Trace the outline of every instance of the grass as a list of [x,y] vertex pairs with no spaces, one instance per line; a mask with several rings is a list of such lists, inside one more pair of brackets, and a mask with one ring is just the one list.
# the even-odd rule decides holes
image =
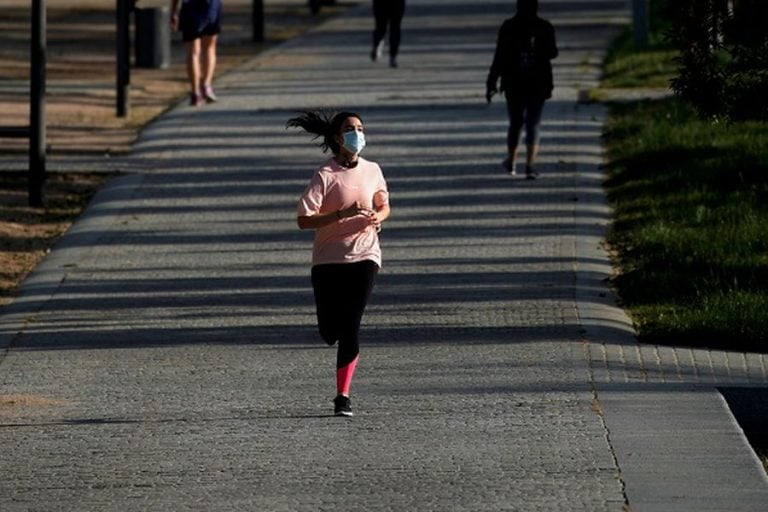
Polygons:
[[[698,118],[694,110],[676,98],[613,105],[605,134],[609,157],[607,187],[616,217],[608,240],[616,253],[620,273],[614,281],[622,300],[635,322],[641,342],[648,342],[768,352],[768,123],[717,124]],[[623,35],[607,59],[611,83],[649,87],[666,72],[656,74],[632,69],[633,53],[648,61],[645,69],[666,69],[670,56],[655,34],[651,39],[654,50],[636,52]]]
[[677,67],[673,60],[677,53],[664,43],[661,35],[656,32],[650,36],[648,46],[638,50],[633,41],[633,34],[630,28],[626,28],[615,42],[608,55],[604,68],[601,88],[665,88],[669,86],[670,79],[676,75]]
[[634,35],[631,26],[626,27],[610,48],[604,66],[604,72],[601,87],[608,88],[668,88],[669,80],[677,74],[677,66],[673,60],[677,53],[665,40],[664,34],[672,29],[671,23],[665,19],[663,13],[665,1],[651,0],[649,6],[649,13],[651,28],[648,37],[648,44],[642,48],[638,48],[634,42]]

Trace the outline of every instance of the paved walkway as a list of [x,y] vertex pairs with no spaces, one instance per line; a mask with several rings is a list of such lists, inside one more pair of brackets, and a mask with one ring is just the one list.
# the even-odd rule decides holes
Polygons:
[[[577,105],[578,90],[595,84],[604,47],[628,16],[628,2],[542,2],[544,14],[556,24],[562,53],[556,64],[557,88],[543,127],[542,180],[512,179],[499,171],[506,122],[503,104],[484,105],[483,86],[498,27],[512,5],[475,0],[409,0],[400,69],[368,61],[370,8],[366,5],[256,59],[220,81],[222,103],[197,110],[180,105],[146,130],[129,165],[148,170],[113,180],[24,287],[23,295],[0,318],[0,394],[17,396],[17,405],[0,407],[0,510],[526,510],[639,511],[762,510],[768,498],[768,481],[715,386],[725,384],[766,385],[766,363],[761,356],[637,346],[625,315],[614,306],[603,280],[611,271],[599,244],[609,217],[600,185],[602,107]],[[369,143],[365,156],[381,163],[390,184],[393,214],[381,236],[386,262],[366,318],[361,362],[353,388],[356,417],[350,420],[331,417],[334,353],[317,338],[308,276],[311,234],[295,229],[295,202],[322,156],[305,135],[285,131],[284,123],[298,108],[351,107],[364,116]]]

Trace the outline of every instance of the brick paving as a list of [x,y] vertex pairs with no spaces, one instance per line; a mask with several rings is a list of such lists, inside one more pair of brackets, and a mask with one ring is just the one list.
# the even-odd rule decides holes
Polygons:
[[[544,13],[556,25],[562,53],[556,65],[557,91],[544,116],[541,179],[533,182],[507,177],[500,169],[506,126],[504,105],[484,105],[484,82],[499,24],[513,7],[470,0],[435,2],[409,1],[399,70],[369,62],[370,9],[366,4],[249,62],[220,81],[221,103],[201,109],[176,108],[146,129],[126,165],[143,170],[113,180],[25,286],[21,297],[0,315],[0,395],[17,397],[17,404],[0,408],[0,506],[1,510],[582,510],[694,510],[758,510],[768,495],[767,479],[712,385],[726,374],[732,383],[765,384],[765,360],[759,356],[716,353],[638,346],[603,281],[611,270],[600,244],[609,216],[600,184],[602,106],[577,104],[578,91],[596,84],[603,50],[629,14],[624,2],[542,2]],[[367,128],[366,158],[380,162],[390,185],[393,215],[382,233],[384,265],[365,320],[361,361],[353,388],[354,419],[332,418],[334,352],[316,336],[309,273],[311,236],[295,227],[295,203],[322,156],[305,135],[284,130],[285,121],[300,108],[349,108],[360,111]]]

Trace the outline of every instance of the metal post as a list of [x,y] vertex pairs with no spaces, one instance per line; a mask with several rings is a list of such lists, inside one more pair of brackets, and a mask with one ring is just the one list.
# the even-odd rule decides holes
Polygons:
[[117,78],[116,103],[117,117],[127,117],[129,109],[130,73],[130,5],[132,5],[132,0],[117,0],[116,14],[117,34],[116,46]]
[[45,105],[46,83],[46,9],[45,0],[32,0],[32,23],[30,53],[30,110],[29,155],[28,200],[30,206],[37,207],[44,207],[44,199],[43,188],[46,175],[46,126]]
[[643,47],[647,46],[649,37],[649,23],[648,0],[633,0],[632,4],[633,10],[633,18],[634,40],[637,47]]
[[263,0],[253,0],[252,5],[252,37],[254,42],[260,42],[264,41],[264,7]]

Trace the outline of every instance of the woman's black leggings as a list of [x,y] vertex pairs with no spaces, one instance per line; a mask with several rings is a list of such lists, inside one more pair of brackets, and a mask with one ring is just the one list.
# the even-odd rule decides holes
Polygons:
[[358,338],[362,317],[373,288],[378,266],[374,261],[367,261],[345,264],[327,264],[317,265],[312,268],[312,278],[317,314],[319,332],[324,341],[330,345],[338,341],[337,368],[343,368],[355,359],[359,353],[359,342]]
[[391,57],[396,57],[399,49],[401,34],[401,24],[405,9],[405,0],[373,0],[373,9],[375,20],[375,27],[373,35],[373,47],[377,48],[387,32],[388,25],[389,27],[389,52]]

